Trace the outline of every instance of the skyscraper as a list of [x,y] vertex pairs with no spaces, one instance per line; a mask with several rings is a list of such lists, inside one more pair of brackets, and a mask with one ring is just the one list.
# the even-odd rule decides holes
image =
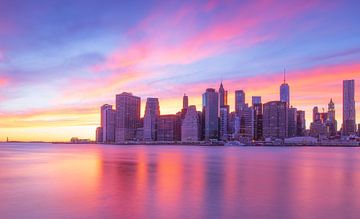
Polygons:
[[343,130],[343,134],[346,135],[355,134],[356,130],[355,109],[355,84],[354,80],[344,80],[343,83],[343,127],[342,125]]
[[240,124],[239,136],[242,137],[242,141],[247,142],[252,141],[254,137],[254,115],[255,113],[253,108],[252,107],[248,107],[248,104],[244,104],[246,105],[238,110],[240,111],[237,112],[239,118]]
[[252,106],[256,105],[257,104],[261,104],[261,96],[252,96]]
[[257,96],[259,97],[252,97],[252,107],[254,111],[254,140],[261,140],[263,136],[263,106],[261,102],[261,97]]
[[245,107],[245,92],[242,90],[236,90],[235,93],[235,111],[237,112]]
[[286,82],[286,75],[285,75],[286,73],[284,69],[284,79],[283,83],[280,87],[280,101],[282,102],[286,102],[288,107],[290,104],[290,90],[289,86]]
[[136,139],[136,131],[139,126],[140,120],[140,113],[141,101],[140,97],[134,96],[130,93],[123,92],[123,93],[116,95],[116,122],[115,137],[115,141],[119,143]]
[[224,88],[222,82],[221,83],[219,89],[219,105],[220,107],[228,105],[228,98],[227,100],[228,93]]
[[112,109],[112,105],[106,104],[102,106],[101,107],[101,125],[103,137],[102,138],[102,142],[108,142],[106,143],[114,142],[115,140],[115,128],[116,118],[116,114],[115,110]]
[[221,140],[227,140],[228,138],[228,134],[229,112],[229,106],[225,105],[227,106],[221,106],[220,109],[220,125],[219,136]]
[[103,128],[101,127],[97,127],[96,130],[96,142],[98,143],[102,143],[103,141]]
[[297,136],[303,136],[305,135],[306,125],[305,115],[305,111],[299,110],[295,113],[297,114],[297,120],[296,118],[297,126]]
[[196,106],[190,105],[192,106],[189,106],[184,119],[181,126],[181,141],[186,142],[192,142],[199,141],[200,139],[200,129],[201,131],[200,122],[200,118],[198,113],[196,110]]
[[146,106],[145,110],[144,119],[144,140],[147,141],[155,141],[156,139],[157,120],[160,115],[160,111],[158,98],[147,98]]
[[289,108],[288,109],[288,137],[295,137],[297,133],[297,109],[292,107],[291,107]]
[[171,115],[160,115],[157,120],[157,141],[180,141],[181,139],[181,120],[180,115],[173,115],[169,114]]
[[203,103],[203,110],[205,121],[205,128],[204,132],[205,140],[218,139],[219,117],[219,96],[217,92],[212,88],[208,88],[202,97]]
[[337,122],[335,116],[335,105],[332,99],[330,99],[330,101],[328,105],[328,114],[327,118],[326,125],[328,129],[330,136],[335,136],[337,131]]
[[228,93],[224,88],[222,82],[221,83],[219,89],[219,104],[220,110],[219,108],[220,114],[220,123],[219,136],[221,140],[227,140],[228,136],[228,130],[229,114],[230,108],[228,104],[228,100],[227,97]]
[[272,102],[265,103],[263,106],[263,134],[264,138],[272,138],[270,137],[279,138],[286,138],[288,135],[288,123],[287,118],[288,110],[287,104],[286,102],[276,101],[270,101]]
[[185,94],[184,93],[183,100],[183,109],[187,109],[188,107],[188,96]]

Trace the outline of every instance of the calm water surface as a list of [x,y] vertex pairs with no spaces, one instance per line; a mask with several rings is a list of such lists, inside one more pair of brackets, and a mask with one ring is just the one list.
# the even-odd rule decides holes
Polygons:
[[360,218],[360,148],[292,147],[214,147],[178,146],[132,146],[25,144],[0,144],[0,218]]

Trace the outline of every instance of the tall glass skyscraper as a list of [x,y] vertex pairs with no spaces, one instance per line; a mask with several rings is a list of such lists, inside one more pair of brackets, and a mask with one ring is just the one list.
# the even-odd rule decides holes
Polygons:
[[235,93],[235,111],[238,112],[243,109],[245,108],[245,92],[242,90],[236,90]]
[[140,116],[141,98],[135,96],[130,93],[123,92],[123,93],[116,95],[116,117],[115,140],[117,142],[122,142],[132,140],[134,140],[136,136],[136,131],[139,126],[140,122]]
[[283,102],[287,103],[287,106],[290,106],[290,88],[288,84],[286,82],[285,70],[284,72],[284,79],[283,83],[280,87],[280,101]]
[[354,80],[344,80],[343,83],[343,127],[342,125],[343,130],[343,134],[346,135],[355,134],[356,130],[355,109],[355,84]]
[[216,139],[218,139],[219,125],[219,96],[217,92],[212,88],[208,88],[204,94],[202,95],[203,105],[203,110],[205,121],[205,132],[204,134],[205,140]]
[[144,140],[147,141],[155,141],[156,139],[157,120],[160,115],[160,110],[158,98],[147,98],[146,106],[145,110],[144,119]]

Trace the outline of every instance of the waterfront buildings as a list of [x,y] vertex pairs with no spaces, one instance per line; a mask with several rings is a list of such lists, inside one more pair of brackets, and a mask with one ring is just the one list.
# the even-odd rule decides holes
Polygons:
[[297,136],[297,109],[293,107],[290,107],[288,110],[288,137],[293,137]]
[[287,104],[286,102],[278,101],[270,101],[272,102],[265,103],[263,107],[264,114],[263,117],[263,134],[264,138],[286,138],[288,135],[288,124],[287,117],[288,111]]
[[156,140],[159,141],[181,141],[181,117],[178,115],[168,114],[170,115],[160,115],[157,120],[157,135]]
[[235,93],[235,112],[237,112],[245,107],[245,92],[242,90],[236,90]]
[[220,109],[220,125],[219,134],[220,140],[227,140],[228,138],[228,133],[229,129],[228,125],[229,121],[229,106],[221,106]]
[[204,132],[204,136],[206,141],[218,139],[219,135],[219,120],[219,94],[212,88],[208,88],[202,97],[203,103],[203,111],[205,123]]
[[342,127],[343,135],[348,135],[355,134],[356,130],[355,109],[355,84],[354,80],[344,80],[343,83],[343,123]]
[[257,96],[256,97],[252,97],[252,106],[254,113],[254,140],[262,140],[263,134],[263,106],[261,102],[261,97]]
[[158,98],[147,98],[145,110],[144,119],[144,140],[147,141],[154,141],[156,140],[157,124],[157,120],[160,115],[160,110]]
[[[324,107],[320,113],[318,106],[313,108],[313,120],[308,131],[306,129],[305,112],[289,105],[290,99],[288,86],[285,80],[280,89],[280,101],[272,101],[262,104],[261,96],[253,96],[251,100],[253,106],[249,107],[245,100],[245,92],[241,90],[235,90],[235,109],[232,113],[228,104],[228,93],[221,82],[218,92],[214,89],[208,88],[202,96],[203,111],[196,111],[196,106],[189,106],[189,98],[184,93],[182,108],[177,114],[160,115],[159,98],[147,98],[145,109],[144,118],[140,118],[140,98],[126,92],[116,95],[116,110],[109,103],[100,107],[100,126],[96,130],[96,141],[104,143],[124,143],[128,141],[183,141],[187,142],[202,141],[239,141],[245,143],[256,141],[271,140],[276,141],[290,137],[305,136],[309,135],[321,140],[338,139],[337,124],[335,110],[335,103],[330,99],[326,113]],[[343,113],[345,120],[342,129],[342,134],[346,136],[357,134],[355,120],[354,80],[343,81],[344,108]]]
[[219,114],[220,118],[219,136],[220,140],[226,140],[228,139],[228,135],[229,127],[228,128],[229,118],[230,108],[228,104],[228,93],[224,88],[223,84],[221,82],[219,89]]
[[329,104],[328,105],[328,112],[326,124],[327,128],[327,133],[328,131],[329,136],[335,136],[337,133],[337,122],[335,114],[335,105],[331,97]]
[[140,119],[140,113],[141,101],[140,97],[135,96],[130,93],[123,92],[123,93],[116,95],[116,112],[115,135],[115,142],[119,143],[127,141],[135,140],[137,128],[139,127]]
[[297,120],[296,118],[297,128],[297,136],[303,136],[305,135],[306,127],[305,111],[301,110],[297,110],[296,114]]
[[181,141],[186,142],[193,142],[200,141],[201,131],[200,117],[197,111],[196,110],[196,106],[192,105],[187,108],[187,111],[184,120],[182,121],[181,130]]
[[96,130],[96,142],[99,143],[103,143],[103,128],[101,127],[97,127]]

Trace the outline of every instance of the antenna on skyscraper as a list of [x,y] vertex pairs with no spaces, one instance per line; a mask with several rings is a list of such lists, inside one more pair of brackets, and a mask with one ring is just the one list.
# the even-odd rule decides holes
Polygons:
[[284,67],[284,74],[283,72],[284,76],[284,85],[286,82],[286,69]]

